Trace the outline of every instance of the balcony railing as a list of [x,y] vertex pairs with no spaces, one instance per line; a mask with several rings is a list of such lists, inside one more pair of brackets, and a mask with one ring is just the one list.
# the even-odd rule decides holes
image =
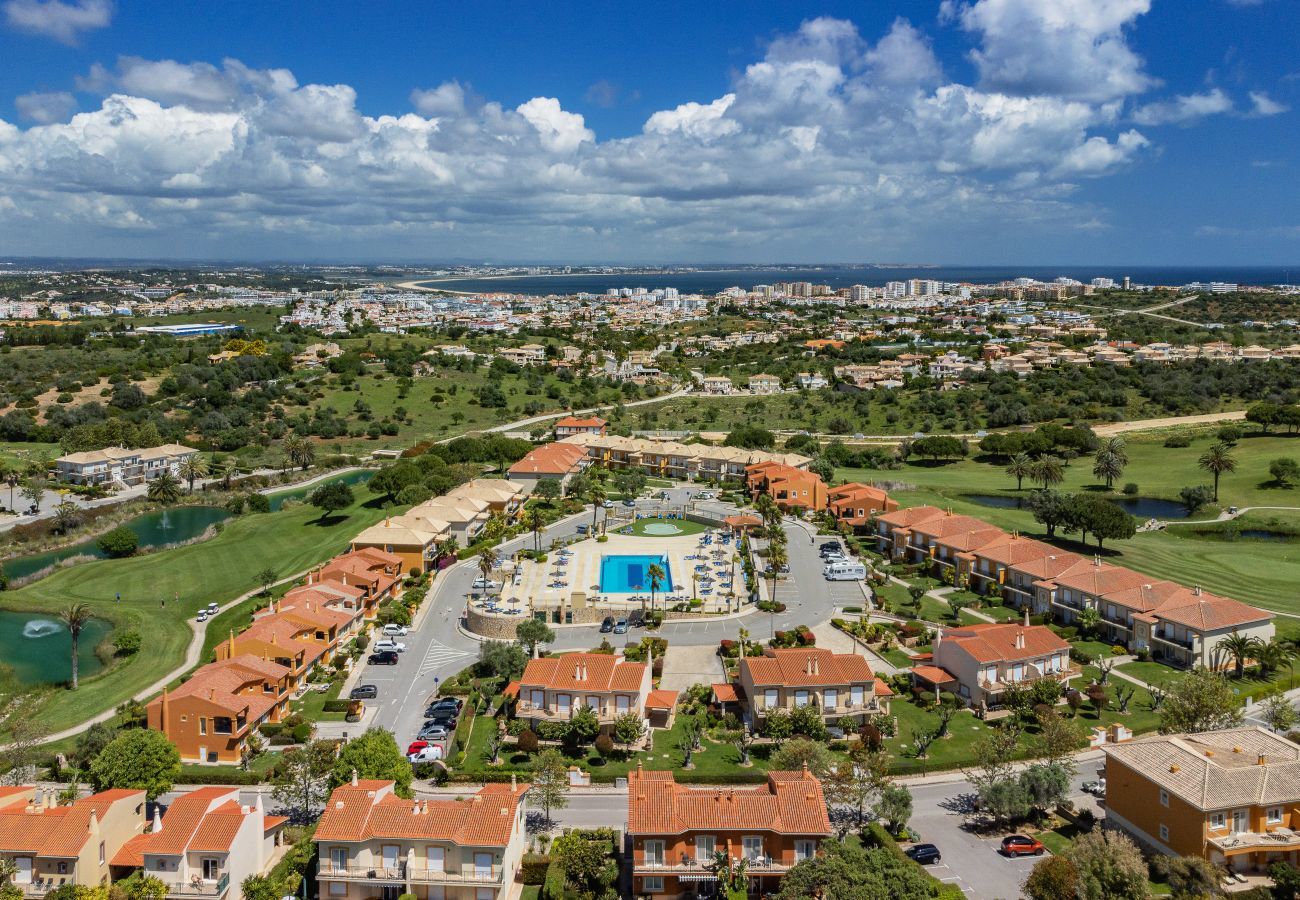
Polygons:
[[1153,640],[1161,642],[1184,649],[1194,649],[1195,643],[1192,638],[1178,638],[1170,633],[1153,632],[1151,636]]
[[499,884],[502,880],[502,868],[495,865],[486,872],[472,867],[462,869],[442,870],[402,865],[394,866],[362,866],[356,865],[338,866],[328,862],[321,862],[318,877],[324,879],[339,879],[431,884],[445,883],[466,884]]
[[1259,850],[1289,850],[1300,846],[1300,834],[1288,828],[1279,828],[1269,833],[1245,832],[1220,836],[1209,836],[1209,843],[1222,851]]
[[[690,858],[677,863],[661,862],[639,862],[634,864],[634,872],[638,875],[700,874],[711,875],[716,873],[716,868],[713,862],[700,862]],[[746,864],[746,873],[751,874],[779,874],[787,871],[793,866],[767,857],[749,858]]]
[[204,880],[196,877],[187,882],[167,882],[167,897],[209,897],[218,898],[224,896],[229,887],[229,873],[223,873],[217,881]]

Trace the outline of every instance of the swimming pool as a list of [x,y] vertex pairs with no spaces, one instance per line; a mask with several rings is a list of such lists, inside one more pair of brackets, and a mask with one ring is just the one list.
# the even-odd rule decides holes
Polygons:
[[668,559],[662,555],[609,555],[602,557],[600,571],[600,588],[603,593],[620,593],[649,592],[651,587],[648,571],[651,565],[658,565],[666,573],[656,591],[670,591],[673,585]]

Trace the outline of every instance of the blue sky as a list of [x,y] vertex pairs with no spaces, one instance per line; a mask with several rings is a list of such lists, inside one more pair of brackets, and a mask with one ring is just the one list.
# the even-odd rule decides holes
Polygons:
[[0,28],[0,246],[6,254],[327,260],[784,261],[914,261],[962,263],[1300,264],[1295,107],[1300,101],[1293,0],[923,0],[841,3],[245,3],[1,0]]

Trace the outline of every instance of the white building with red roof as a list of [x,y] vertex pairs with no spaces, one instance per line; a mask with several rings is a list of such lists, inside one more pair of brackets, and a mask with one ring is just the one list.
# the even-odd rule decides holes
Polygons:
[[[863,720],[872,715],[888,712],[891,690],[882,680],[877,678],[864,657],[850,653],[842,654],[814,647],[766,649],[762,656],[741,658],[736,682],[730,686],[749,721],[756,727],[775,709],[789,710],[812,705],[831,724],[845,717]],[[714,685],[714,694],[719,700],[730,695],[725,686]]]
[[578,434],[589,434],[604,435],[608,424],[605,419],[595,416],[588,417],[566,416],[557,420],[555,424],[555,434],[558,439]]
[[799,862],[817,854],[820,843],[832,835],[822,784],[807,771],[772,771],[762,786],[695,788],[677,784],[671,771],[646,771],[639,766],[629,774],[627,832],[632,844],[633,895],[638,897],[675,898],[694,892],[712,897],[718,890],[714,853],[723,852],[732,860],[745,859],[752,895],[765,896],[779,889],[781,876]]
[[1066,684],[1080,673],[1070,666],[1069,652],[1070,645],[1047,627],[1012,623],[970,625],[937,631],[933,644],[932,662],[912,667],[913,683],[928,689],[952,692],[973,706],[995,707],[1001,703],[1001,698],[1008,685],[1027,685],[1041,678],[1052,678]]
[[524,798],[530,784],[489,783],[475,793],[453,799],[415,800],[398,797],[390,780],[358,780],[354,775],[352,781],[333,790],[314,836],[319,856],[319,896],[324,900],[359,900],[408,894],[423,900],[496,900],[509,896],[525,845]]
[[525,720],[567,721],[582,707],[592,708],[603,726],[611,725],[617,717],[631,712],[646,719],[648,702],[651,692],[651,669],[647,664],[631,662],[613,655],[596,653],[569,653],[564,655],[530,660],[518,683],[510,685],[512,692],[517,691],[516,716]]
[[241,804],[238,787],[202,787],[175,799],[161,816],[156,811],[150,831],[127,842],[111,859],[115,871],[139,870],[142,874],[159,879],[168,886],[167,897],[185,900],[200,897],[218,900],[243,900],[242,885],[246,878],[267,872],[279,857],[284,817],[265,815],[260,794],[254,804]]

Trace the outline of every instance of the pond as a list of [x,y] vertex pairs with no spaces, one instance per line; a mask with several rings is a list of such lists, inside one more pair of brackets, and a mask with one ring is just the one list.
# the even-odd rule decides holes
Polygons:
[[[71,637],[65,626],[53,615],[0,610],[0,660],[14,669],[18,681],[25,685],[67,682],[71,676]],[[89,621],[80,634],[78,647],[79,677],[84,678],[101,671],[104,663],[95,655],[95,647],[112,631],[110,622],[96,618]]]
[[342,482],[352,486],[356,486],[369,480],[376,472],[362,469],[347,472],[339,476],[322,480],[302,487],[290,488],[269,494],[270,506],[271,511],[278,511],[282,506],[285,500],[292,499],[302,500],[307,497],[310,493],[323,484],[334,482]]
[[[1118,498],[1108,497],[1107,499],[1119,506],[1132,515],[1143,520],[1152,518],[1163,519],[1182,519],[1188,516],[1187,508],[1180,502],[1155,498]],[[1026,506],[1028,498],[1005,495],[964,494],[966,500],[985,506],[999,508],[1020,508]]]
[[[190,540],[203,534],[211,525],[229,518],[230,513],[220,507],[202,506],[187,506],[148,513],[127,521],[124,525],[138,535],[140,549],[149,549]],[[4,566],[5,574],[11,579],[26,577],[65,559],[77,556],[89,556],[99,559],[106,558],[97,545],[97,538],[43,553],[28,555],[5,561]]]

